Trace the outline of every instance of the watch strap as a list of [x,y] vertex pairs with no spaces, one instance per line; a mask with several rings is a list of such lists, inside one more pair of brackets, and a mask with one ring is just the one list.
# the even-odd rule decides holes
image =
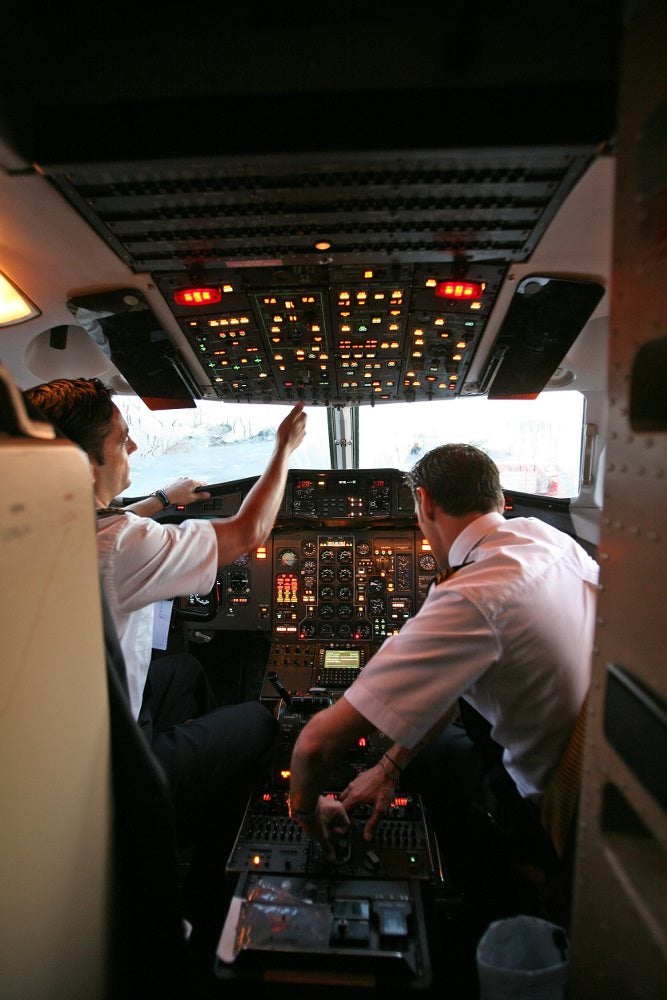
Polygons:
[[166,494],[163,490],[159,489],[150,494],[151,497],[155,497],[161,504],[163,509],[166,509],[171,506],[171,502]]

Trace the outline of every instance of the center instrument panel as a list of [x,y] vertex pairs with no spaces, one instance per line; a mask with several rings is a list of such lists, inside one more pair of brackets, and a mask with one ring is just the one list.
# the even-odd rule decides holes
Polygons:
[[[346,687],[377,646],[417,611],[438,568],[429,546],[417,527],[412,498],[401,471],[389,469],[342,472],[303,470],[289,472],[284,498],[272,535],[265,545],[220,569],[214,592],[209,595],[186,595],[176,600],[177,616],[202,629],[264,630],[271,640],[273,661],[269,666],[290,690],[302,688],[302,680],[328,687]],[[208,486],[211,497],[187,508],[186,517],[223,517],[235,514],[256,479]]]

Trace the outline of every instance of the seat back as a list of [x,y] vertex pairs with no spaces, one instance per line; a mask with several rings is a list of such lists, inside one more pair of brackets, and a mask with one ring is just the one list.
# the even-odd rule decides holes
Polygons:
[[0,478],[2,482],[0,532],[1,625],[0,630],[0,789],[3,817],[0,827],[0,855],[2,898],[0,905],[0,993],[6,1000],[105,996],[108,976],[112,843],[112,799],[108,695],[90,466],[81,450],[28,418],[18,390],[0,365]]

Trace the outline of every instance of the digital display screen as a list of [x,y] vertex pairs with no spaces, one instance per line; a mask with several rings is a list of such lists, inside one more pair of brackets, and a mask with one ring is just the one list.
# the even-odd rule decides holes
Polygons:
[[336,649],[327,649],[324,653],[324,665],[325,669],[360,669],[360,650]]

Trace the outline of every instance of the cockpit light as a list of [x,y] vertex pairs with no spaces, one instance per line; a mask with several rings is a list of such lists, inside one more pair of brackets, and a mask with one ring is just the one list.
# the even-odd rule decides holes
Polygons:
[[483,292],[483,284],[478,282],[474,282],[450,280],[436,282],[435,287],[435,295],[441,298],[456,300],[472,300],[481,299]]
[[222,293],[220,288],[212,286],[199,286],[176,289],[173,294],[174,302],[180,306],[202,306],[219,303],[222,297]]
[[8,325],[14,323],[22,322],[40,315],[40,311],[10,279],[0,272],[0,326]]

